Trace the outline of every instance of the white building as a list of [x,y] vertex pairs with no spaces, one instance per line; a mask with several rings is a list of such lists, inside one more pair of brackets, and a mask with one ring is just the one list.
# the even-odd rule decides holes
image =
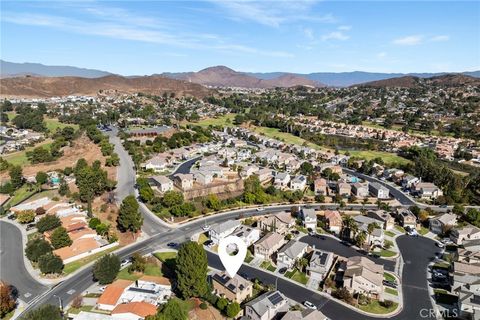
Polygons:
[[231,234],[236,228],[240,226],[240,222],[237,220],[229,220],[225,222],[224,222],[213,227],[211,229],[209,232],[210,239],[216,244],[218,244],[220,240]]

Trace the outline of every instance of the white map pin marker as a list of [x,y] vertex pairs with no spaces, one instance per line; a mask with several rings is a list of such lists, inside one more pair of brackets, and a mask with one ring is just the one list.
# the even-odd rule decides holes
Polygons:
[[[218,253],[221,261],[226,270],[227,274],[232,278],[236,275],[245,258],[247,250],[247,245],[242,239],[237,236],[229,236],[220,240],[218,248]],[[231,255],[228,251],[229,246],[235,246],[238,252],[234,255]],[[235,250],[230,250],[231,253]]]

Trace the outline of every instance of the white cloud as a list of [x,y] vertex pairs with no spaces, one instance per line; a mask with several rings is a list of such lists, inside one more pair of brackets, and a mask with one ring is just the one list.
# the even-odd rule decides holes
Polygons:
[[324,41],[331,40],[339,40],[343,41],[348,39],[351,37],[340,31],[334,31],[327,34],[322,35],[321,39]]
[[308,39],[313,40],[314,38],[314,33],[312,29],[310,28],[304,28],[303,31],[304,34]]
[[312,8],[317,1],[313,0],[287,1],[259,1],[259,2],[244,0],[209,0],[214,4],[225,10],[231,19],[239,21],[252,21],[256,23],[272,27],[278,27],[282,24],[294,21],[312,21],[326,23],[332,23],[336,21],[335,17],[331,14],[326,14],[322,16],[311,15]]
[[439,35],[435,36],[431,38],[430,37],[430,41],[435,42],[442,42],[447,41],[451,38],[447,35]]
[[340,27],[339,25],[338,30],[343,31],[347,31],[351,30],[351,26],[343,25],[341,26]]
[[409,35],[411,36],[407,36],[393,40],[393,44],[405,46],[410,46],[417,45],[421,43],[423,39],[423,36],[419,35]]
[[380,52],[378,53],[377,53],[376,57],[380,59],[382,59],[386,57],[387,55],[387,53],[385,52]]

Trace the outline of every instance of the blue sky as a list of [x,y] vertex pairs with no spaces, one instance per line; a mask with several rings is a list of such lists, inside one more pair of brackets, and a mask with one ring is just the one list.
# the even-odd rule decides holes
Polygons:
[[408,72],[471,71],[480,69],[480,1],[420,1],[298,1],[229,1],[225,0],[197,1],[152,1],[148,2],[110,1],[1,1],[1,59],[15,62],[37,62],[50,65],[68,65],[100,69],[126,75],[184,71],[197,71],[208,66],[225,65],[237,70],[256,72],[283,71],[304,73],[317,72],[335,72],[359,70],[377,72]]

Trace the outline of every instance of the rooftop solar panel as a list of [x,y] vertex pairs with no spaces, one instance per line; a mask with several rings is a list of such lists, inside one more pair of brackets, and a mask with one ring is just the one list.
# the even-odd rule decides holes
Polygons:
[[274,305],[278,304],[279,302],[283,300],[282,296],[277,292],[275,292],[275,293],[269,296],[268,298],[270,302]]

